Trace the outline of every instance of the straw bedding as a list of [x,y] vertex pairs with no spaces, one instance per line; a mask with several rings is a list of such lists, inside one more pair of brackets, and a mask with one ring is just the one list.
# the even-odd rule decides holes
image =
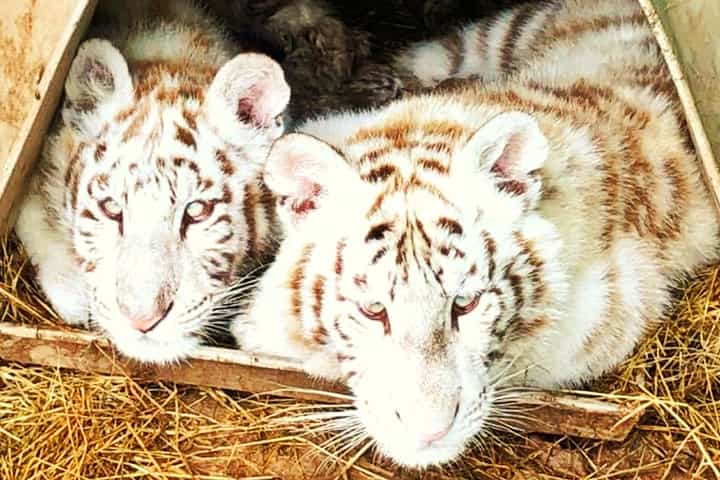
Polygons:
[[[362,445],[338,455],[343,446],[326,434],[313,433],[320,425],[309,422],[291,427],[280,425],[277,419],[307,411],[314,406],[285,399],[168,384],[141,385],[128,378],[0,363],[0,478],[4,480],[27,479],[138,478],[259,479],[522,478],[720,478],[720,305],[720,265],[704,270],[679,293],[677,305],[667,321],[617,371],[591,387],[602,396],[635,398],[650,405],[638,428],[623,444],[541,436],[500,435],[488,446],[470,453],[454,466],[417,473],[402,471],[374,456],[371,448]],[[53,324],[53,315],[32,282],[32,272],[16,242],[11,239],[0,244],[0,318],[28,323]]]
[[[375,456],[369,446],[361,445],[348,451],[330,435],[314,432],[322,426],[308,421],[289,428],[276,420],[310,411],[316,407],[302,402],[250,394],[168,384],[139,384],[129,378],[10,364],[0,360],[0,480],[149,478],[154,479],[418,479],[483,478],[494,479],[547,478],[612,479],[720,478],[720,264],[697,274],[677,295],[677,304],[666,320],[617,371],[587,388],[601,397],[634,399],[648,406],[647,413],[625,443],[618,443],[534,435],[529,436],[493,434],[493,443],[469,453],[453,466],[416,473],[401,470]],[[0,240],[0,320],[53,326],[58,321],[32,281],[32,271],[15,239]]]

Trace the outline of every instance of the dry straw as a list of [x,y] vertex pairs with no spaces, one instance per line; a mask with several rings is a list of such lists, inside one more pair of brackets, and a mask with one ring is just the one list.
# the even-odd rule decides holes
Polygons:
[[[285,399],[169,384],[139,384],[127,377],[98,375],[0,363],[0,479],[101,479],[124,478],[262,479],[519,478],[720,478],[720,308],[720,266],[707,269],[678,293],[676,307],[668,320],[614,373],[592,387],[600,397],[632,398],[650,405],[637,430],[623,444],[539,436],[494,435],[495,439],[448,468],[415,473],[401,470],[376,457],[370,446],[362,443],[342,452],[345,442],[337,442],[314,417],[315,406]],[[4,320],[51,324],[54,317],[30,279],[32,272],[13,240],[0,244],[0,311]],[[281,420],[290,417],[304,419],[292,426]]]

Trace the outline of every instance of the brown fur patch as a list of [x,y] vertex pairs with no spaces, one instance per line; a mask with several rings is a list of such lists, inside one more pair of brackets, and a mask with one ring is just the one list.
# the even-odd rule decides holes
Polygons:
[[383,165],[379,166],[362,175],[361,176],[362,180],[372,183],[374,183],[387,180],[389,176],[395,175],[399,175],[399,170],[395,166],[388,164]]
[[188,147],[196,150],[197,148],[195,137],[192,131],[181,126],[176,123],[176,139]]
[[215,153],[216,160],[217,160],[224,175],[230,176],[234,174],[235,170],[233,165],[229,158],[228,159],[227,153],[221,150],[217,150]]
[[393,224],[390,222],[383,222],[383,223],[372,226],[365,237],[365,242],[383,239],[386,233],[393,231]]
[[291,312],[298,323],[302,322],[301,318],[302,312],[302,292],[301,294],[302,283],[305,278],[305,270],[315,245],[311,243],[306,245],[303,249],[300,257],[296,262],[291,272],[286,286],[290,289],[291,302]]
[[463,229],[459,222],[456,221],[447,217],[440,217],[437,221],[437,225],[441,228],[446,230],[452,234],[457,235],[463,235]]
[[393,151],[393,148],[389,146],[385,146],[362,154],[357,163],[361,166],[366,163],[374,163],[377,159],[382,157]]
[[416,164],[422,168],[426,170],[430,170],[443,175],[447,175],[449,172],[449,168],[445,165],[439,161],[434,159],[428,158],[421,158],[416,160]]

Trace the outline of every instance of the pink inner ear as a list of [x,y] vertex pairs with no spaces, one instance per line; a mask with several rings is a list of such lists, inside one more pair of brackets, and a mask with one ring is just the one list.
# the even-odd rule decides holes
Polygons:
[[286,94],[287,86],[282,78],[276,78],[275,72],[266,72],[258,81],[248,88],[244,95],[238,100],[237,109],[237,114],[240,120],[258,127],[263,127],[270,126],[277,115],[281,114],[287,103],[288,99]]
[[521,134],[517,133],[510,135],[501,154],[492,166],[490,171],[502,177],[512,177],[515,170],[520,160],[520,156],[522,155],[522,143],[524,139]]
[[298,187],[296,195],[291,204],[290,207],[294,214],[300,216],[306,214],[307,212],[316,208],[315,200],[322,192],[322,187],[308,178],[299,175],[298,180]]
[[260,127],[264,126],[265,122],[259,118],[261,118],[256,112],[256,106],[254,105],[252,97],[243,97],[239,99],[236,113],[239,119],[244,123],[252,124],[253,126]]

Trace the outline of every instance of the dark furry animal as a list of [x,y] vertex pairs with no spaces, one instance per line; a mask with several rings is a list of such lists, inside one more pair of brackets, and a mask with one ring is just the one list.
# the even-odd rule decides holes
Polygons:
[[366,108],[386,103],[418,88],[412,77],[395,70],[390,63],[391,56],[410,43],[441,35],[453,26],[493,14],[500,10],[523,2],[523,0],[333,0],[207,0],[208,6],[248,45],[255,41],[261,50],[277,59],[283,67],[292,91],[289,113],[293,119],[299,120],[330,111],[347,108]]

